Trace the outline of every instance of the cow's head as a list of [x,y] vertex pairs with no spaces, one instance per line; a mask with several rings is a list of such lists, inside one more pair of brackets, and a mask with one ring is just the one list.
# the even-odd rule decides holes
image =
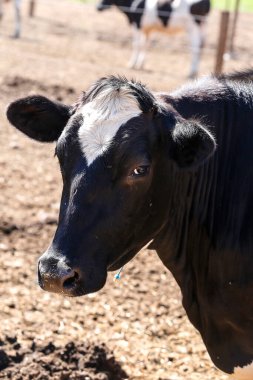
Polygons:
[[[209,132],[195,122],[183,119],[172,109],[163,108],[149,91],[139,83],[116,77],[102,78],[86,93],[75,107],[69,107],[49,100],[41,96],[32,96],[12,102],[6,114],[13,125],[32,138],[41,141],[57,141],[56,154],[59,160],[63,181],[63,187],[58,226],[51,246],[41,257],[38,264],[39,284],[45,290],[76,296],[99,290],[106,281],[107,271],[116,270],[126,263],[144,246],[158,234],[163,225],[166,212],[166,202],[173,191],[173,177],[168,168],[179,171],[191,169],[203,163],[214,150],[215,143]],[[167,191],[171,185],[172,191]]]

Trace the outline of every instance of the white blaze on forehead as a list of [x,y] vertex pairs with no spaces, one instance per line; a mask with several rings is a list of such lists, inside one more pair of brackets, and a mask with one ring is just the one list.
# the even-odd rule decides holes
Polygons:
[[252,363],[246,366],[242,367],[236,367],[235,366],[233,375],[231,375],[231,380],[233,379],[238,380],[252,380],[253,378],[253,361]]
[[82,151],[86,158],[88,166],[99,156],[100,156],[106,151],[120,127],[132,118],[142,114],[137,100],[129,88],[122,86],[119,90],[107,87],[97,94],[94,99],[83,106],[80,111],[83,117],[83,123],[79,130],[79,139]]

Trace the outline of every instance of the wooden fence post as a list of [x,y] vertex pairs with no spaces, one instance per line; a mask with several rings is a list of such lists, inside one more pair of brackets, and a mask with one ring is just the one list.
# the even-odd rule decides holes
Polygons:
[[234,53],[234,42],[236,31],[237,24],[239,13],[240,0],[236,0],[235,8],[233,18],[230,35],[230,37],[228,49],[228,53],[231,57]]
[[34,17],[35,4],[35,0],[30,0],[29,7],[29,17]]
[[223,66],[223,60],[226,48],[227,37],[228,33],[229,19],[229,12],[227,11],[222,11],[221,15],[220,28],[218,43],[216,59],[215,68],[214,70],[215,74],[221,74]]

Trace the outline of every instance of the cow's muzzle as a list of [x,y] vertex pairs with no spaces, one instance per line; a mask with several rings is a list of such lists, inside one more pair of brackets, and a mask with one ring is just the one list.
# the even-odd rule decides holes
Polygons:
[[74,297],[80,296],[100,290],[105,284],[107,276],[106,264],[101,257],[95,262],[94,260],[86,258],[82,263],[78,262],[77,258],[68,259],[68,256],[61,253],[59,249],[55,249],[51,246],[40,258],[38,262],[38,282],[41,288],[46,291],[57,293],[67,296]]
[[50,260],[41,258],[38,263],[38,283],[42,289],[50,292],[59,293],[69,296],[77,296],[83,294],[83,282],[81,274],[79,270],[69,267],[64,261],[53,259]]

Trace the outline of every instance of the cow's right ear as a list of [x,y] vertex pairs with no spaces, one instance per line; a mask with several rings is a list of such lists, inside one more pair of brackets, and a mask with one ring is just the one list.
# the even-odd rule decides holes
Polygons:
[[215,140],[210,131],[195,120],[186,120],[181,118],[181,119],[177,121],[171,134],[172,140],[170,155],[173,160],[174,160],[178,167],[187,169],[193,169],[204,163],[214,152],[216,148],[216,144]]
[[72,108],[58,102],[54,102],[42,96],[37,95],[35,96],[31,96],[19,99],[10,104],[7,109],[7,117],[11,124],[28,136],[38,141],[45,142],[49,142],[56,141],[59,137],[67,123],[71,115]]

